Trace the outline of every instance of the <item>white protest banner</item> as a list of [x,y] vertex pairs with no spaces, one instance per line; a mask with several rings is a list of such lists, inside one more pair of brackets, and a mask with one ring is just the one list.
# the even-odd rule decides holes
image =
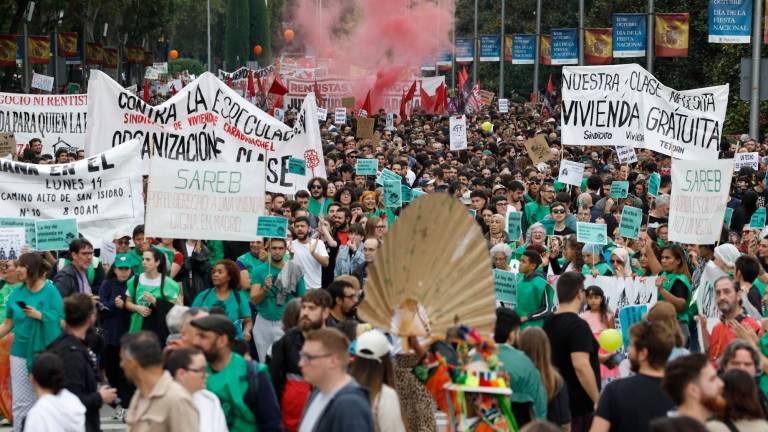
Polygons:
[[583,163],[575,162],[569,160],[563,159],[560,164],[560,168],[558,178],[559,182],[575,186],[581,186],[585,166]]
[[53,90],[54,81],[54,77],[36,73],[33,73],[33,77],[29,87],[49,92]]
[[327,110],[324,108],[318,107],[317,110],[317,116],[319,121],[325,122],[327,118]]
[[509,100],[504,98],[500,98],[499,100],[498,98],[498,103],[499,113],[508,113],[509,111]]
[[757,171],[759,167],[759,152],[746,152],[744,153],[738,153],[734,155],[734,171],[737,172],[743,167],[749,167]]
[[707,326],[710,333],[719,320],[720,314],[715,297],[714,282],[721,277],[727,276],[725,272],[718,267],[713,261],[708,261],[702,273],[698,287],[692,297],[697,303],[699,314],[704,314],[707,318]]
[[88,96],[83,94],[67,95],[48,95],[0,93],[0,132],[14,133],[19,153],[32,138],[42,139],[43,147],[42,153],[54,154],[56,149],[63,148],[73,151],[84,148],[88,102]]
[[[161,105],[149,106],[101,72],[93,70],[89,82],[89,94],[92,102],[88,113],[90,120],[86,136],[86,153],[93,154],[111,148],[133,138],[140,139],[141,145],[138,152],[145,161],[143,173],[147,173],[149,156],[194,162],[215,161],[261,163],[267,158],[266,171],[267,191],[283,193],[294,193],[300,188],[304,188],[312,175],[322,177],[326,175],[317,119],[314,94],[308,93],[292,129],[250,103],[210,73],[203,74]],[[307,160],[307,177],[288,173],[288,160],[292,157]]]
[[168,63],[166,62],[162,62],[158,63],[153,63],[152,67],[156,70],[161,74],[168,74]]
[[145,228],[147,235],[152,237],[191,238],[206,240],[222,240],[247,241],[256,239],[257,217],[264,212],[265,180],[256,164],[243,164],[235,162],[190,162],[152,157],[150,164],[150,178],[147,195],[146,224]]
[[733,159],[727,159],[704,161],[688,161],[673,159],[671,173],[672,186],[669,217],[669,241],[691,244],[714,244],[719,240],[721,231],[733,173]]
[[725,85],[682,91],[678,91],[663,85],[652,75],[636,64],[598,66],[563,66],[562,105],[561,125],[563,145],[613,146],[617,142],[625,142],[636,148],[646,148],[675,158],[687,160],[703,160],[716,159],[728,101],[729,85]]
[[36,165],[4,160],[0,161],[0,200],[3,204],[0,208],[0,217],[22,218],[34,220],[77,219],[79,231],[94,244],[101,244],[102,239],[109,239],[118,230],[131,232],[135,226],[144,223],[144,203],[142,197],[142,180],[138,155],[140,143],[135,139],[117,147],[74,163],[50,165]]
[[[589,275],[585,277],[584,286],[596,285],[602,289],[605,295],[608,308],[608,312],[615,316],[619,310],[627,306],[640,305],[648,305],[649,308],[657,302],[658,298],[658,290],[655,285],[656,277],[627,277],[621,278],[609,276],[593,276]],[[549,278],[551,285],[556,289],[557,277]]]
[[337,124],[345,124],[346,122],[346,108],[340,107],[335,109],[334,114],[334,123]]
[[466,124],[466,117],[463,115],[457,115],[455,116],[451,116],[449,120],[450,140],[450,151],[466,150],[468,142]]
[[0,228],[0,261],[11,260],[16,260],[21,254],[21,247],[27,243],[25,230],[22,226],[17,228]]
[[619,163],[624,164],[629,164],[638,162],[637,156],[634,148],[626,146],[617,146],[615,147],[619,161]]

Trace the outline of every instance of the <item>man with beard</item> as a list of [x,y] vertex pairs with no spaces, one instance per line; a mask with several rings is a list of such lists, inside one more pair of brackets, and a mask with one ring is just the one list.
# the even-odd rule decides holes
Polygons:
[[263,240],[249,241],[249,251],[239,256],[235,262],[240,269],[242,287],[246,289],[250,288],[250,274],[267,260],[268,256]]
[[285,260],[286,244],[285,239],[274,238],[269,241],[270,256],[267,262],[256,267],[250,274],[250,302],[255,305],[257,312],[253,327],[253,339],[259,360],[264,363],[270,346],[283,335],[282,318],[287,303],[294,298],[303,296],[306,290],[301,270],[294,262]]
[[334,206],[328,208],[334,210],[332,216],[330,210],[327,217],[320,220],[320,226],[322,237],[327,245],[329,258],[329,264],[322,269],[322,286],[327,287],[333,280],[336,261],[340,246],[347,245],[349,224],[352,216],[351,209],[344,207],[338,207]]
[[734,328],[739,327],[743,330],[751,331],[760,335],[760,324],[753,318],[745,314],[740,302],[741,294],[729,276],[724,276],[714,281],[715,296],[716,302],[721,314],[720,321],[714,327],[710,336],[707,327],[707,318],[703,315],[699,316],[703,333],[704,348],[713,362],[717,361],[729,343],[737,338]]
[[310,222],[308,218],[304,217],[297,217],[294,221],[294,227],[296,234],[296,238],[292,242],[292,248],[294,252],[294,260],[302,270],[304,275],[304,281],[308,289],[317,289],[322,287],[322,268],[328,266],[329,262],[329,257],[324,242],[319,239],[311,239],[309,235],[310,227]]
[[[676,358],[666,366],[662,383],[662,387],[669,395],[677,408],[676,415],[690,417],[704,424],[715,415],[721,413],[725,407],[725,401],[722,395],[724,385],[706,355],[701,353],[696,353]],[[644,399],[643,404],[647,403]]]
[[527,203],[524,208],[524,221],[525,229],[537,222],[543,220],[550,212],[549,208],[554,201],[555,195],[553,183],[546,182],[541,185],[538,200]]
[[332,305],[331,295],[325,290],[312,290],[303,295],[298,326],[288,330],[284,336],[274,343],[269,361],[269,369],[283,414],[283,420],[286,430],[297,430],[307,400],[311,390],[310,384],[304,381],[299,364],[301,351],[307,332],[324,327]]
[[332,308],[326,321],[326,326],[331,327],[335,327],[344,320],[357,320],[356,314],[359,301],[359,293],[349,281],[337,280],[328,285],[326,289],[331,296],[332,300]]
[[309,200],[308,209],[313,216],[318,217],[326,214],[328,205],[333,201],[325,197],[328,189],[328,184],[326,180],[322,178],[316,177],[310,180],[308,184],[309,191],[311,196]]
[[232,351],[232,346],[236,336],[235,325],[224,315],[215,314],[193,320],[190,324],[196,329],[193,341],[194,346],[203,351],[208,363],[206,387],[219,398],[225,415],[229,432],[264,431],[282,431],[282,422],[276,396],[265,365],[253,362]]
[[378,248],[380,245],[380,241],[374,238],[368,238],[363,243],[363,247],[364,261],[358,266],[352,269],[351,274],[357,278],[361,287],[364,287],[368,277],[368,267],[374,262]]
[[[648,430],[650,421],[656,418],[666,416],[667,412],[675,407],[673,402],[661,387],[666,362],[675,344],[675,331],[661,321],[644,321],[631,326],[630,333],[629,358],[632,370],[636,375],[609,383],[601,394],[596,414],[590,432],[623,431],[633,431],[644,432]],[[643,401],[643,409],[638,409],[637,400]]]

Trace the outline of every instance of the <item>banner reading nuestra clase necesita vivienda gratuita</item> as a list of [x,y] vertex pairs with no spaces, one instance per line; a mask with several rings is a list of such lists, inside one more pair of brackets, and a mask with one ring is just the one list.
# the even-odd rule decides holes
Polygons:
[[563,67],[561,127],[562,131],[562,142],[567,145],[631,146],[637,148],[645,148],[680,159],[695,160],[716,159],[727,106],[729,86],[725,85],[682,91],[675,90],[664,85],[637,64],[622,65]]

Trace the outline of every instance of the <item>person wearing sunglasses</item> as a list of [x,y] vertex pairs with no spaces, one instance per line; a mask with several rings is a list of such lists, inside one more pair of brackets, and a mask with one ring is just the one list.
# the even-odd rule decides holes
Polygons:
[[324,216],[327,214],[328,206],[332,203],[331,199],[327,198],[328,183],[325,179],[318,177],[314,177],[308,183],[308,187],[310,195],[307,210],[308,208],[309,213],[316,217],[320,216]]
[[575,234],[575,231],[567,226],[565,222],[566,218],[568,215],[568,209],[567,205],[561,202],[555,202],[550,208],[550,217],[555,221],[554,234],[560,236]]

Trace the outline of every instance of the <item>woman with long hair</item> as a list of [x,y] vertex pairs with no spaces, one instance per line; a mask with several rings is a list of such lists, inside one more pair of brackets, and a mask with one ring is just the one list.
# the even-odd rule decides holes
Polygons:
[[181,270],[183,265],[184,259],[182,254],[179,249],[183,244],[183,240],[179,240],[171,238],[160,238],[158,244],[154,246],[165,254],[168,261],[167,263],[170,276],[175,279]]
[[543,329],[536,327],[529,327],[520,334],[518,341],[518,346],[531,360],[534,365],[539,371],[546,391],[548,403],[547,410],[547,420],[561,426],[563,430],[570,430],[571,417],[567,387],[564,380],[551,362],[551,347],[547,336]]
[[395,385],[395,376],[392,362],[389,355],[391,347],[385,335],[377,330],[370,330],[357,337],[354,346],[354,360],[351,367],[351,374],[358,383],[369,390],[369,397],[374,420],[375,432],[405,432],[405,427],[401,413],[400,401],[397,393],[394,389]]
[[[585,310],[579,316],[589,324],[592,333],[597,341],[601,333],[606,329],[615,328],[614,316],[609,310],[606,297],[602,289],[596,285],[588,286],[586,290],[587,305]],[[601,377],[604,385],[611,380],[616,378],[619,372],[617,368],[611,369],[603,364],[614,354],[605,351],[601,347],[598,354],[600,363]]]
[[343,207],[349,208],[356,199],[356,195],[353,189],[348,187],[343,187],[336,192],[335,196],[333,201],[340,204]]
[[387,231],[387,227],[386,220],[375,216],[369,216],[366,222],[365,229],[365,239],[374,238],[381,241],[386,233]]
[[690,336],[688,306],[691,301],[691,275],[687,263],[686,254],[680,246],[672,244],[662,249],[661,259],[657,260],[646,234],[644,234],[645,250],[648,259],[648,263],[652,273],[658,275],[656,279],[656,285],[658,292],[658,301],[664,300],[669,302],[676,308],[678,321],[687,345]]
[[226,315],[236,326],[238,332],[237,339],[251,340],[251,330],[252,322],[249,303],[249,296],[240,289],[239,267],[231,259],[222,259],[214,265],[211,278],[213,287],[204,290],[197,295],[192,303],[192,307],[206,307],[210,310],[217,307],[224,309]]
[[762,237],[758,243],[756,256],[762,267],[764,271],[768,271],[768,236],[764,236],[766,237]]
[[178,300],[180,289],[179,284],[171,278],[166,277],[167,270],[163,252],[155,248],[151,248],[143,253],[142,259],[143,273],[132,277],[127,281],[127,288],[126,309],[132,313],[129,331],[134,332],[142,330],[154,331],[163,346],[169,333],[165,320],[167,313]]
[[23,284],[13,291],[8,298],[6,318],[0,329],[0,338],[6,336],[10,331],[14,331],[14,340],[11,346],[11,379],[14,428],[15,432],[21,431],[23,421],[35,401],[35,393],[31,385],[28,373],[35,355],[43,350],[61,334],[61,322],[64,318],[63,303],[59,291],[47,277],[50,266],[39,253],[24,253],[17,261],[18,280]]
[[707,422],[707,430],[711,432],[727,432],[731,431],[748,432],[768,431],[768,423],[765,419],[765,415],[761,406],[755,379],[746,372],[740,369],[733,369],[724,373],[721,377],[724,384],[723,396],[726,404],[725,410],[718,416],[718,420]]

